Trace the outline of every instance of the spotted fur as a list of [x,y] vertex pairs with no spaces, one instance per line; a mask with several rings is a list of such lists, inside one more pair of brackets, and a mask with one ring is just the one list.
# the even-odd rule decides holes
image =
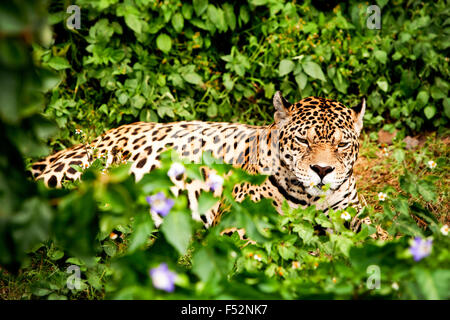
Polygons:
[[[318,209],[326,211],[330,208],[341,209],[351,206],[360,209],[353,171],[353,166],[358,157],[359,144],[358,140],[362,127],[362,120],[365,109],[365,102],[351,110],[335,100],[313,97],[306,98],[292,105],[277,92],[274,97],[273,102],[276,110],[274,123],[266,126],[254,126],[237,123],[187,121],[171,123],[151,123],[139,122],[122,126],[108,131],[88,145],[79,145],[60,151],[33,165],[31,170],[34,178],[43,180],[49,187],[61,187],[63,179],[74,180],[79,178],[81,173],[72,168],[71,165],[87,166],[92,160],[91,150],[97,150],[102,154],[107,154],[107,165],[113,163],[123,156],[132,162],[131,171],[138,181],[146,173],[160,166],[159,154],[169,148],[175,149],[181,157],[196,162],[200,161],[202,152],[211,151],[213,156],[251,173],[259,173],[269,175],[264,184],[257,186],[245,183],[234,186],[233,193],[237,201],[241,201],[248,195],[254,202],[266,198],[272,199],[275,207],[281,214],[281,206],[284,200],[292,207],[316,205]],[[193,181],[188,183],[183,179],[173,179],[176,186],[173,190],[176,196],[180,189],[187,190],[194,219],[201,220],[209,227],[217,220],[219,203],[206,215],[200,216],[197,211],[197,199],[201,190],[207,190],[208,182]],[[325,192],[321,188],[327,183],[331,188]],[[324,193],[325,201],[319,200]],[[207,179],[209,171],[205,171]],[[219,195],[221,190],[215,190]]]

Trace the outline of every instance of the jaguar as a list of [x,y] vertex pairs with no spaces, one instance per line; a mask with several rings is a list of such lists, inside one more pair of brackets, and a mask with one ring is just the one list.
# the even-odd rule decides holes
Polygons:
[[[359,213],[362,207],[357,192],[353,168],[358,157],[360,133],[363,127],[363,118],[366,106],[364,98],[357,106],[350,108],[335,100],[317,97],[309,97],[292,104],[277,91],[272,99],[275,110],[273,123],[263,126],[257,126],[238,123],[187,121],[167,123],[137,122],[109,130],[86,145],[80,144],[53,154],[31,166],[31,174],[36,179],[42,179],[48,187],[61,187],[64,180],[75,180],[80,178],[81,172],[74,169],[73,165],[88,166],[92,160],[92,149],[108,156],[106,162],[109,166],[120,158],[125,158],[132,162],[130,171],[138,181],[143,175],[160,166],[160,154],[171,147],[184,159],[191,161],[200,161],[202,153],[209,151],[216,158],[252,173],[267,175],[265,181],[259,185],[244,183],[234,186],[233,193],[236,201],[243,201],[247,195],[254,201],[269,198],[278,212],[282,213],[282,205],[285,200],[293,208],[315,205],[318,209],[323,211],[344,209],[352,205]],[[205,167],[205,181],[190,181],[173,177],[175,196],[181,189],[186,190],[194,219],[201,221],[208,227],[216,223],[219,216],[219,203],[206,213],[199,214],[197,201],[201,190],[209,190],[209,182],[215,174]],[[353,227],[362,223],[354,219]],[[218,196],[222,190],[218,188],[214,191]],[[155,215],[154,220],[162,219]]]

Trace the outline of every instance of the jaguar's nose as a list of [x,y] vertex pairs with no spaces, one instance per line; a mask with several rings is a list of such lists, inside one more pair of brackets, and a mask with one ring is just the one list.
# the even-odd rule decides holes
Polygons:
[[331,173],[334,169],[334,167],[328,166],[323,167],[318,165],[310,165],[310,168],[319,175],[320,179],[323,179],[327,174]]

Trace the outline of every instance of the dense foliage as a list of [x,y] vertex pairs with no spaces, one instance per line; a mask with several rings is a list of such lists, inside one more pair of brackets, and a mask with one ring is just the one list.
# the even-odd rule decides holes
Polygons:
[[[203,162],[223,176],[231,170],[232,174],[225,180],[223,201],[229,208],[219,225],[207,230],[191,219],[185,194],[175,198],[169,190],[171,183],[167,174],[173,158],[166,154],[162,166],[136,183],[127,173],[128,164],[103,172],[103,159],[96,159],[84,173],[82,181],[66,185],[61,190],[51,190],[26,178],[24,159],[34,158],[133,120],[156,121],[192,119],[238,120],[249,123],[262,123],[272,121],[271,96],[279,88],[293,101],[307,95],[328,96],[351,104],[363,96],[368,96],[367,127],[404,130],[437,129],[446,126],[450,114],[448,92],[448,9],[444,1],[429,3],[398,1],[387,6],[382,0],[382,30],[366,29],[366,6],[353,1],[325,12],[306,3],[260,0],[219,2],[203,0],[183,1],[75,1],[81,8],[81,30],[68,30],[65,25],[67,3],[52,1],[49,6],[30,0],[0,4],[0,128],[2,143],[0,162],[0,285],[16,281],[25,287],[18,298],[267,298],[303,299],[318,298],[375,298],[450,299],[450,240],[432,208],[440,199],[448,200],[446,189],[440,190],[434,185],[448,173],[448,157],[435,158],[435,152],[424,146],[418,154],[405,151],[401,140],[392,147],[391,169],[399,173],[398,188],[378,186],[385,195],[376,207],[368,206],[364,212],[391,235],[387,242],[370,238],[376,227],[366,226],[357,234],[348,229],[343,212],[329,212],[330,219],[312,207],[304,210],[286,208],[283,216],[276,214],[267,201],[235,203],[230,194],[233,184],[243,181],[261,182],[264,177],[253,176],[219,163],[206,154]],[[154,228],[146,198],[161,192],[175,202],[159,230]],[[237,234],[221,237],[220,232],[228,226],[244,227],[253,244],[240,239]],[[69,266],[81,268],[81,288],[70,288],[67,283]],[[184,164],[188,179],[203,179],[197,164]],[[216,200],[209,191],[201,194],[200,209],[205,211]],[[176,282],[173,289],[161,284],[162,279]],[[53,33],[43,17],[48,9]],[[436,169],[426,168],[427,161],[436,160]],[[81,128],[87,135],[74,135],[75,128]],[[321,228],[328,230],[323,234],[316,231]],[[356,215],[350,208],[346,214]]]
[[46,116],[57,121],[63,139],[68,139],[77,125],[99,134],[106,128],[138,120],[147,121],[195,119],[212,119],[262,123],[271,121],[273,113],[271,99],[276,89],[280,90],[292,101],[311,95],[324,96],[337,99],[350,106],[367,96],[369,111],[365,118],[365,126],[378,127],[389,120],[388,129],[397,128],[417,131],[425,128],[436,129],[446,125],[450,116],[448,51],[450,10],[445,1],[430,2],[414,1],[376,1],[382,10],[380,31],[367,29],[367,5],[356,1],[338,4],[332,11],[320,11],[309,3],[261,0],[239,1],[130,1],[107,0],[95,1],[80,0],[75,2],[81,7],[81,30],[68,30],[64,22],[68,15],[61,0],[50,3],[50,20],[56,35],[54,43],[49,47],[35,47],[35,60],[59,72],[63,78],[57,89],[52,91],[45,109]]

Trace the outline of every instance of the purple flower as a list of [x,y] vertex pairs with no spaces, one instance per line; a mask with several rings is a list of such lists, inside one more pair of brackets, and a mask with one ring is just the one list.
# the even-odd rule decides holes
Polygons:
[[178,180],[180,180],[185,171],[185,167],[180,163],[174,162],[176,163],[173,163],[168,171],[168,176],[174,178]]
[[158,194],[151,196],[146,197],[146,201],[148,202],[151,207],[151,211],[164,217],[165,216],[169,213],[174,204],[174,200],[169,198],[166,198],[163,192],[159,192]]
[[208,184],[210,188],[211,191],[214,192],[219,188],[222,186],[224,181],[222,177],[216,174],[212,173],[208,175],[208,180],[209,178]]
[[175,288],[175,283],[176,273],[173,272],[169,270],[167,265],[166,263],[162,263],[156,268],[154,268],[150,269],[149,273],[152,280],[153,286],[158,289],[163,290],[167,292],[173,292]]
[[432,248],[432,239],[427,240],[419,237],[415,237],[411,246],[409,249],[415,261],[419,261],[424,258],[431,254]]

